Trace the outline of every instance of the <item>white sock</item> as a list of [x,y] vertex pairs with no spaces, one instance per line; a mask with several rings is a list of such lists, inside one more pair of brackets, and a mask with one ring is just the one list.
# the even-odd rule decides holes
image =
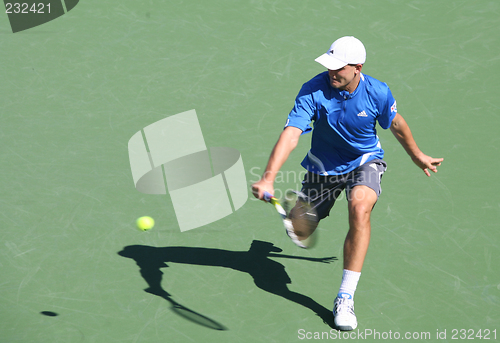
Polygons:
[[338,295],[340,297],[346,297],[350,299],[353,299],[361,273],[360,272],[356,272],[344,269],[343,272],[342,282],[339,290]]

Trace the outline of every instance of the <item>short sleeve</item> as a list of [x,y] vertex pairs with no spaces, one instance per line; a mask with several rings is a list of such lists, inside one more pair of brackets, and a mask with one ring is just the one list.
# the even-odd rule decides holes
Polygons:
[[301,89],[295,100],[295,103],[293,108],[289,114],[287,120],[285,127],[291,126],[296,127],[303,131],[304,134],[312,130],[310,124],[315,113],[313,97],[310,87],[306,84],[304,84]]
[[392,121],[397,113],[397,104],[389,88],[387,88],[387,92],[386,99],[382,99],[382,104],[384,104],[380,110],[380,114],[378,118],[379,125],[384,129],[388,129],[391,125]]

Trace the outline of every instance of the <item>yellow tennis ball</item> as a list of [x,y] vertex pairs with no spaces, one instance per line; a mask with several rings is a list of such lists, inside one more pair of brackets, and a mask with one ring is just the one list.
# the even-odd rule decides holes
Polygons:
[[155,223],[153,218],[152,218],[148,216],[144,216],[139,218],[138,218],[136,222],[138,228],[143,231],[147,231],[153,228]]

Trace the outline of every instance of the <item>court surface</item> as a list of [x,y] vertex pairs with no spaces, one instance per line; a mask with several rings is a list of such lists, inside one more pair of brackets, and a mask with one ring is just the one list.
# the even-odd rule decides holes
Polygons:
[[[249,187],[260,176],[302,84],[324,69],[313,60],[326,51],[336,37],[356,35],[367,47],[367,61],[362,72],[387,82],[419,145],[426,154],[446,158],[438,173],[427,178],[412,162],[389,131],[378,130],[389,168],[383,179],[383,193],[373,213],[371,244],[356,295],[356,312],[359,322],[356,341],[390,340],[389,335],[428,341],[451,341],[462,338],[494,338],[500,334],[500,261],[498,156],[500,144],[499,1],[377,0],[373,1],[223,0],[191,1],[82,1],[64,16],[32,29],[13,34],[5,13],[0,14],[0,144],[1,148],[0,342],[132,342],[295,342],[339,339],[329,325],[328,318],[342,275],[342,245],[347,229],[346,200],[337,202],[331,216],[321,223],[317,248],[302,251],[289,241],[272,206],[249,198],[234,214],[197,229],[180,232],[170,196],[138,193],[132,180],[127,144],[132,135],[153,122],[195,108],[207,147],[231,147],[240,151]],[[295,188],[302,180],[300,162],[308,149],[310,136],[303,136],[276,184],[277,189]],[[148,233],[135,230],[135,219],[145,214],[156,219],[156,227]],[[192,194],[194,202],[209,201]]]

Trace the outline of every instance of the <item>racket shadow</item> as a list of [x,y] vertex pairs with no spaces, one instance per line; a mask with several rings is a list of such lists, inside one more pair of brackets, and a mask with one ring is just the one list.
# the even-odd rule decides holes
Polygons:
[[202,326],[216,330],[227,330],[227,328],[222,325],[214,320],[207,317],[184,306],[173,300],[171,296],[167,292],[162,289],[153,289],[149,288],[144,291],[159,296],[170,302],[171,306],[171,310],[178,315],[192,322]]
[[254,240],[248,251],[235,251],[197,247],[174,246],[170,247],[155,247],[138,245],[128,246],[118,253],[121,256],[133,259],[140,268],[140,273],[149,286],[145,291],[163,298],[171,303],[173,311],[184,318],[200,325],[217,330],[228,330],[223,325],[211,319],[185,307],[174,301],[169,293],[162,288],[161,284],[163,273],[160,269],[168,267],[167,262],[175,263],[224,267],[247,273],[252,276],[256,286],[265,291],[279,296],[310,309],[328,325],[334,329],[332,312],[309,297],[305,295],[289,290],[287,285],[292,282],[283,265],[268,257],[295,259],[313,262],[328,263],[337,259],[336,257],[314,258],[280,254],[281,249],[268,242]]

